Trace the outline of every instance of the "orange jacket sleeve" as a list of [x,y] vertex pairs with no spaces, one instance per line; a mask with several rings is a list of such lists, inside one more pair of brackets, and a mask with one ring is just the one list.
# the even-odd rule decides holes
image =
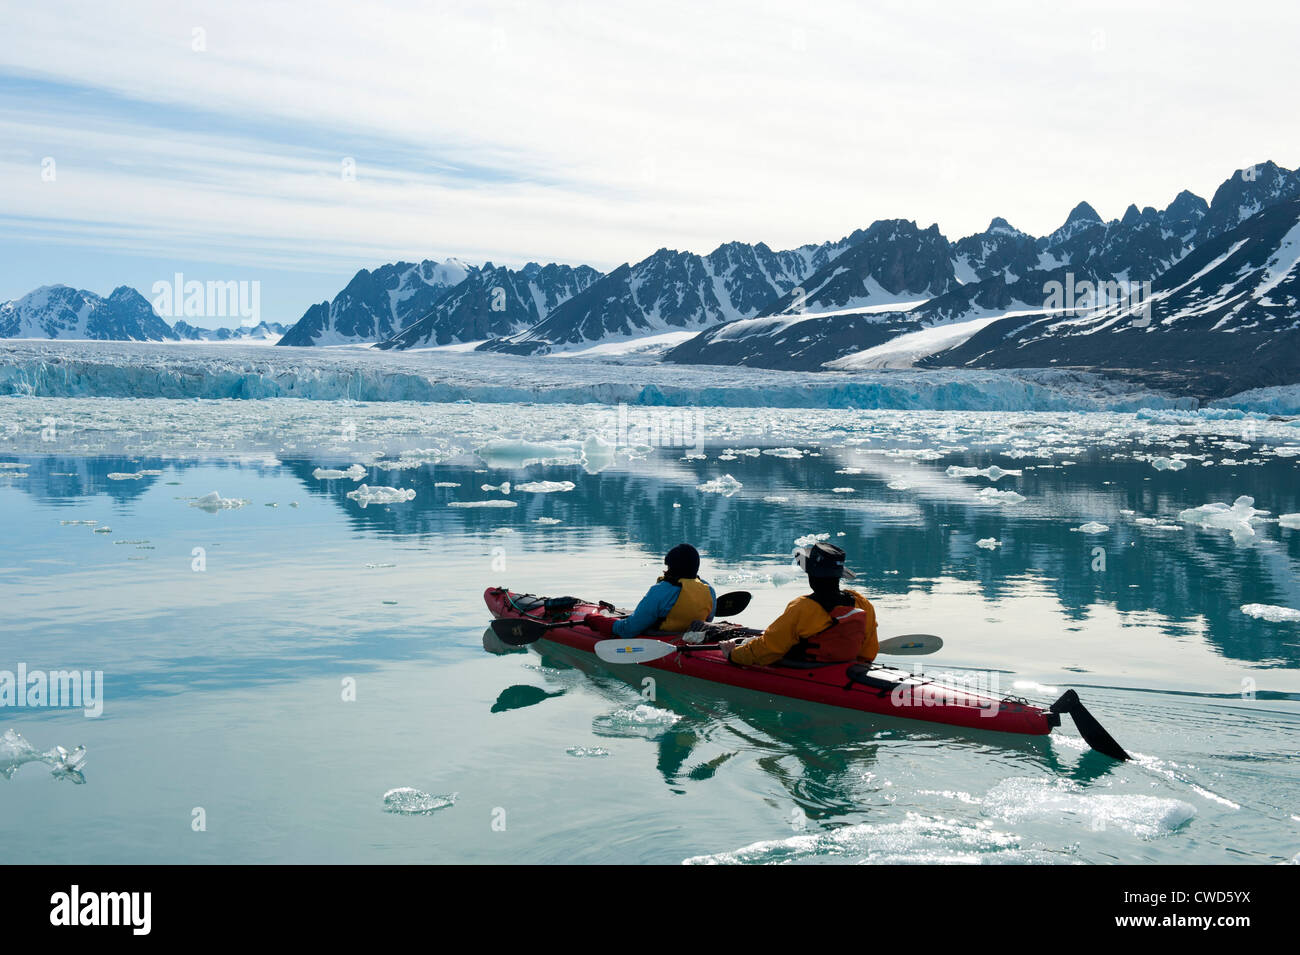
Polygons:
[[781,659],[796,645],[801,637],[800,631],[806,612],[803,605],[810,602],[800,597],[788,604],[786,610],[760,635],[749,640],[732,651],[730,658],[732,662],[743,665],[768,665]]
[[[814,600],[801,596],[790,602],[785,610],[762,634],[747,641],[731,652],[730,660],[741,665],[770,665],[782,659],[801,639],[815,635],[833,623],[830,616]],[[864,610],[866,617],[866,635],[857,658],[864,662],[873,661],[878,652],[877,622],[873,606],[866,597],[856,591],[849,591],[853,596],[855,605]]]

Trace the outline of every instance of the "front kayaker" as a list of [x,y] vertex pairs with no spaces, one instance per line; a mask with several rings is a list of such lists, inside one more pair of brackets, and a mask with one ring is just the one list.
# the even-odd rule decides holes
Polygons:
[[665,572],[647,592],[630,616],[620,619],[598,614],[587,614],[583,619],[583,624],[605,637],[634,638],[648,631],[677,634],[686,632],[694,621],[712,619],[716,603],[716,595],[712,586],[699,578],[700,556],[696,548],[686,542],[672,548],[665,557]]
[[789,603],[785,611],[760,635],[744,641],[733,639],[718,644],[731,662],[742,665],[770,665],[780,663],[810,664],[858,661],[871,663],[878,652],[877,623],[873,606],[865,596],[853,590],[841,590],[841,581],[855,576],[845,565],[845,551],[834,545],[820,542],[811,546],[796,548],[795,559],[807,574],[812,592]]

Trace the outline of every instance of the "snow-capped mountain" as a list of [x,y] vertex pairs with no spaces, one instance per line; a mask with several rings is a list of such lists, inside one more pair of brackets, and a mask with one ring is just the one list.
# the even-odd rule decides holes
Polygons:
[[1154,281],[1149,299],[1033,318],[1013,317],[990,323],[963,343],[926,359],[925,365],[1010,368],[1073,366],[1164,372],[1197,379],[1205,393],[1222,393],[1293,381],[1300,377],[1300,201],[1299,197],[1268,207],[1234,228],[1203,242]]
[[546,354],[553,350],[615,339],[626,339],[672,332],[697,331],[751,315],[794,288],[850,246],[851,238],[776,252],[764,244],[726,243],[706,256],[662,248],[639,263],[621,265],[560,306],[538,324],[517,335],[480,345],[483,350]]
[[400,333],[381,343],[378,347],[399,349],[482,341],[521,332],[543,320],[560,305],[586,289],[600,278],[600,273],[591,267],[530,263],[517,271],[487,263],[442,295],[428,313],[405,326]]
[[287,329],[282,323],[261,321],[254,326],[225,327],[211,328],[194,326],[183,320],[177,320],[171,328],[177,338],[183,341],[232,342],[259,341],[275,343],[286,333]]
[[[859,242],[821,274],[806,281],[810,294],[800,315],[793,294],[762,310],[759,318],[710,329],[676,346],[663,357],[668,362],[747,365],[791,369],[886,367],[911,363],[937,351],[953,350],[978,332],[984,342],[1000,328],[1026,326],[1074,302],[1053,302],[1057,290],[1106,289],[1126,295],[1151,287],[1215,236],[1241,225],[1248,213],[1271,208],[1300,193],[1300,175],[1267,163],[1237,172],[1219,187],[1211,204],[1184,190],[1164,210],[1130,205],[1121,218],[1106,222],[1086,201],[1075,205],[1060,228],[1037,239],[997,217],[985,231],[950,243],[933,227],[924,234],[898,228],[898,223],[876,223],[865,235],[894,226],[885,246],[914,261],[912,276],[931,268],[937,290],[922,303],[891,310],[888,306],[854,307],[872,299],[852,295],[880,274],[852,266],[873,260],[869,244]],[[949,272],[935,261],[947,257],[953,281],[939,282]],[[990,362],[1013,360],[1002,349]],[[1014,362],[1015,367],[1033,366],[1022,354]],[[898,348],[884,347],[903,336]],[[917,235],[924,235],[929,245],[920,245]],[[847,308],[830,308],[843,301]]]
[[106,298],[85,290],[77,290],[65,285],[42,286],[19,299],[0,304],[0,338],[81,339],[150,341],[173,340],[177,337],[165,321],[156,314],[150,302],[136,290],[125,286],[118,287]]
[[440,263],[427,259],[417,264],[402,262],[383,266],[373,271],[362,269],[332,301],[311,306],[277,344],[284,346],[332,345],[383,341],[400,332],[407,324],[428,314],[447,291],[465,280],[475,268],[455,259]]
[[763,309],[760,315],[777,315],[795,312],[821,312],[865,308],[904,302],[915,304],[941,294],[958,285],[954,270],[951,246],[935,224],[922,231],[915,222],[898,219],[877,221],[865,230],[855,233],[846,249],[801,283],[800,288],[786,294]]

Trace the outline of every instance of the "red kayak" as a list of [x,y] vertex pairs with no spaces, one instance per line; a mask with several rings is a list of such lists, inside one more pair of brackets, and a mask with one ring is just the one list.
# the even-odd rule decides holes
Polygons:
[[[887,666],[850,663],[815,666],[740,666],[727,661],[719,650],[689,648],[676,635],[657,638],[685,649],[659,659],[645,661],[641,666],[676,672],[710,682],[745,688],[774,696],[948,725],[1029,735],[1045,735],[1061,723],[1060,713],[1070,711],[1086,740],[1094,747],[1122,760],[1128,756],[1080,705],[1073,689],[1047,709],[1015,698],[985,694],[958,686],[937,683],[921,674]],[[589,653],[603,637],[580,622],[586,614],[602,612],[602,606],[572,598],[547,598],[510,592],[503,588],[487,588],[483,597],[494,618],[527,620],[548,626],[541,639]],[[711,639],[755,634],[732,623],[710,624]]]

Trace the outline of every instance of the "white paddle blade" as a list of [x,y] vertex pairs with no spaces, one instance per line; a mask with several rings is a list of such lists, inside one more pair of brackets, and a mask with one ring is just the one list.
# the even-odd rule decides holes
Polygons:
[[944,642],[939,636],[926,634],[906,634],[879,642],[879,653],[893,655],[923,655],[933,653],[942,648]]
[[678,651],[674,645],[661,641],[649,639],[635,638],[602,640],[596,643],[594,649],[600,660],[611,663],[638,664],[656,660],[674,653]]

